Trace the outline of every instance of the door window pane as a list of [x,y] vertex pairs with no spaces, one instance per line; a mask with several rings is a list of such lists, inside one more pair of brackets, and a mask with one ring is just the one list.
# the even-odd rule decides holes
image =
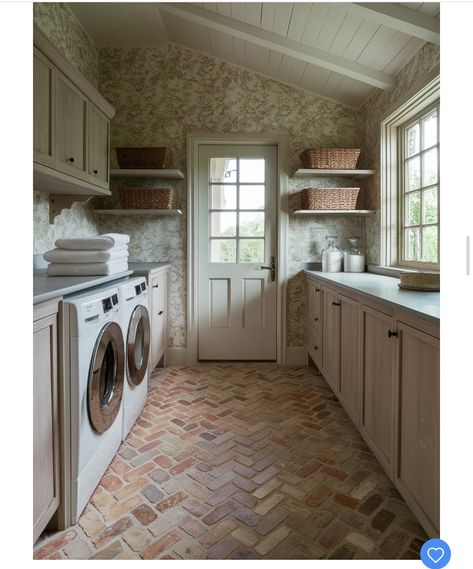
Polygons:
[[420,225],[420,192],[414,192],[406,195],[406,206],[405,210],[406,214],[406,225]]
[[406,133],[407,141],[406,139],[407,149],[407,158],[419,153],[420,147],[420,127],[418,123],[417,123],[408,129],[407,129]]
[[415,190],[420,188],[421,181],[420,168],[420,156],[407,161],[406,167],[407,165],[407,191]]
[[212,212],[210,215],[210,234],[212,237],[225,236],[236,236],[236,212]]
[[241,212],[240,215],[239,232],[241,236],[248,236],[253,237],[264,236],[264,212]]
[[420,248],[420,232],[419,228],[412,228],[406,230],[405,245],[405,256],[406,260],[414,261],[418,259]]
[[264,261],[264,239],[240,239],[240,248],[239,259],[241,263],[248,263],[252,262],[263,263]]
[[217,263],[236,263],[236,240],[216,239],[210,239],[210,262]]
[[433,113],[424,118],[422,122],[423,126],[423,149],[429,148],[437,144],[437,112],[436,109]]
[[423,192],[423,218],[422,223],[427,224],[433,223],[437,223],[438,219],[438,207],[437,192],[437,188],[431,188]]
[[240,209],[249,209],[253,210],[264,209],[265,203],[265,185],[250,185],[246,186],[240,186]]
[[428,151],[423,154],[423,185],[426,186],[438,183],[437,182],[438,160],[438,152],[437,148],[435,148],[429,151]]
[[240,159],[240,170],[239,174],[240,176],[239,181],[242,183],[265,183],[265,160],[260,158],[253,158],[251,159]]
[[237,206],[236,205],[236,186],[232,185],[212,185],[210,189],[211,193],[210,202],[211,200],[211,209],[230,209],[235,210]]
[[236,171],[237,173],[237,162],[236,158],[222,158],[211,158],[209,170],[210,174],[210,182],[214,182],[235,183],[237,180]]
[[438,262],[437,254],[438,248],[438,230],[437,226],[429,226],[423,228],[422,233],[422,237],[423,241],[422,246],[423,251],[422,256],[423,261],[431,262],[435,263]]

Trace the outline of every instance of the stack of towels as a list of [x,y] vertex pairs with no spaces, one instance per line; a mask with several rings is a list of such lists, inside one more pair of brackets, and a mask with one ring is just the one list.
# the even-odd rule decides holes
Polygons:
[[49,262],[47,271],[49,276],[62,276],[111,275],[128,271],[128,244],[130,240],[129,235],[109,233],[94,237],[86,238],[58,239],[55,243],[56,248],[44,254],[44,259]]

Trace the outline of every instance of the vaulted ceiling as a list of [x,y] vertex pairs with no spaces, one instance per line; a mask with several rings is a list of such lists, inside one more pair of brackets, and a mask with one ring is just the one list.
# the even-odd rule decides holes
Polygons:
[[426,42],[440,43],[439,3],[284,3],[259,2],[215,3],[90,3],[69,3],[70,8],[97,46],[154,46],[172,42],[256,72],[355,108],[359,108],[375,89],[391,89],[396,74]]

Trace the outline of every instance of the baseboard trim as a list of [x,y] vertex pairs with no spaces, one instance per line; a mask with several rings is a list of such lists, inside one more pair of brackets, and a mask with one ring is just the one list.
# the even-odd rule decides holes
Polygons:
[[286,346],[286,365],[307,365],[308,362],[307,357],[307,351],[305,347],[301,346]]
[[188,365],[188,353],[187,348],[168,348],[166,352],[166,366],[179,365]]

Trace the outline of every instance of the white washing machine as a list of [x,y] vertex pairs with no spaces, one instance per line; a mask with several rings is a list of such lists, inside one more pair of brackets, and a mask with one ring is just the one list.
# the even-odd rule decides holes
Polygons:
[[124,384],[125,352],[121,320],[121,309],[117,285],[109,285],[65,298],[63,302],[63,344],[64,387],[65,397],[63,425],[64,471],[63,477],[65,489],[63,497],[66,501],[67,522],[75,524],[89,499],[120,446],[122,438],[122,401]]
[[123,425],[122,436],[124,441],[143,408],[147,399],[148,383],[148,366],[150,347],[150,320],[148,310],[149,305],[147,284],[145,277],[138,277],[129,279],[118,285],[121,308],[123,333],[125,340],[125,376],[123,398]]

